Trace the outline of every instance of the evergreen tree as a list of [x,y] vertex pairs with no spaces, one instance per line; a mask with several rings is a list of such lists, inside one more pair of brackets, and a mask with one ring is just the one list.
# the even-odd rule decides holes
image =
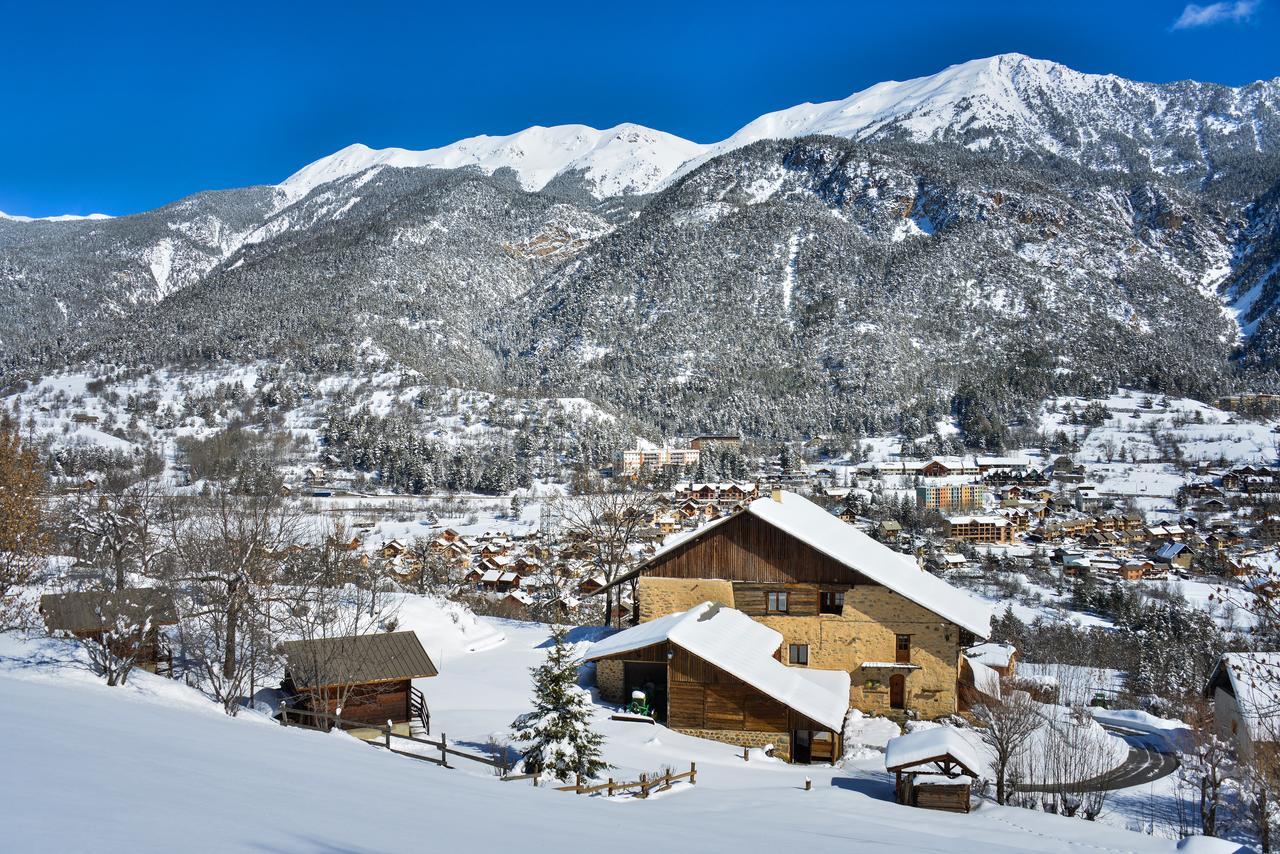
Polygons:
[[551,636],[552,644],[545,662],[532,669],[534,711],[519,716],[512,724],[513,733],[523,750],[523,762],[526,773],[546,772],[562,782],[578,775],[590,779],[608,767],[601,757],[602,737],[590,727],[592,713],[587,693],[577,685],[577,662],[566,640],[567,627],[555,624]]

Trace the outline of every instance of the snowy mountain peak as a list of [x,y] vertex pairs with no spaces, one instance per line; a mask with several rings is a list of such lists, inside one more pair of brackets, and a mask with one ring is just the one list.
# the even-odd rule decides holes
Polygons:
[[585,125],[535,126],[511,135],[470,137],[440,148],[418,151],[397,148],[373,149],[361,144],[349,146],[300,170],[278,186],[289,203],[301,198],[319,185],[378,166],[451,168],[474,167],[490,174],[502,168],[512,168],[525,190],[540,190],[560,174],[581,171],[588,188],[597,198],[650,192],[682,164],[705,147],[673,135],[634,124],[626,123],[601,131]]
[[[1212,177],[1212,165],[1207,157],[1191,163],[1181,154],[1206,148],[1205,140],[1263,151],[1276,148],[1277,140],[1253,120],[1261,103],[1280,103],[1280,81],[1266,81],[1235,89],[1215,84],[1190,82],[1159,84],[1135,82],[1114,75],[1084,74],[1054,62],[1011,53],[960,63],[923,78],[881,82],[841,100],[816,104],[808,103],[760,116],[720,143],[711,146],[671,175],[668,185],[715,156],[760,140],[822,134],[861,140],[899,139],[918,143],[951,142],[976,151],[990,150],[1017,159],[1023,156],[1057,155],[1097,169],[1149,168],[1160,173]],[[1186,141],[1181,152],[1171,142]]]
[[631,123],[600,131],[584,125],[536,126],[505,136],[476,136],[425,152],[353,145],[307,166],[278,186],[287,205],[321,184],[380,165],[446,168],[474,167],[490,174],[504,167],[514,170],[525,190],[538,190],[565,173],[580,173],[586,189],[597,198],[653,192],[671,184],[706,161],[759,140],[822,134],[861,140],[904,140],[919,143],[946,142],[1015,159],[1059,156],[1098,170],[1147,170],[1191,180],[1215,179],[1212,151],[1226,148],[1268,153],[1280,146],[1280,137],[1258,115],[1273,116],[1280,101],[1280,79],[1237,88],[1197,82],[1141,83],[1111,75],[1085,74],[1055,62],[1009,53],[956,64],[924,78],[878,83],[838,101],[802,104],[760,116],[720,143],[704,145]]
[[90,220],[104,220],[113,218],[108,215],[100,213],[94,213],[87,215],[68,214],[42,217],[33,217],[18,215],[11,215],[0,210],[0,220],[28,223],[33,222],[68,222]]

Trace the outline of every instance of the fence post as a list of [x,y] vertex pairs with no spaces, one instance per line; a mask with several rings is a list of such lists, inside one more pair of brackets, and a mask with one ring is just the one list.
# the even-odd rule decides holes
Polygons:
[[640,797],[646,799],[649,794],[649,788],[646,773],[641,773],[639,779],[641,792]]
[[690,773],[689,780],[691,785],[696,785],[696,763],[691,761],[690,766]]
[[532,778],[532,784],[534,788],[538,787],[539,778],[539,774],[536,772]]
[[287,703],[283,700],[279,703],[280,709],[280,722],[282,726],[288,726],[287,711]]
[[607,794],[610,798],[614,796],[614,780],[611,776],[608,780]]
[[812,781],[809,777],[805,777],[805,785],[804,787],[805,791],[811,791],[812,787]]
[[743,753],[744,762],[749,762],[749,747],[744,746],[744,755]]
[[582,782],[582,778],[580,773],[575,775],[575,794],[581,794],[583,786]]
[[447,745],[447,737],[443,731],[440,736],[441,762],[442,767],[448,768],[446,743]]
[[393,726],[392,721],[388,718],[385,733],[385,746],[389,751],[391,748],[391,744],[392,730]]

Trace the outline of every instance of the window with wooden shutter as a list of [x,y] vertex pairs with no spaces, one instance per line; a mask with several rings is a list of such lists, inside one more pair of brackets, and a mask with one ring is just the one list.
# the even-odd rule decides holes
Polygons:
[[896,637],[896,654],[895,661],[898,663],[910,663],[911,659],[911,635],[907,634],[898,634]]

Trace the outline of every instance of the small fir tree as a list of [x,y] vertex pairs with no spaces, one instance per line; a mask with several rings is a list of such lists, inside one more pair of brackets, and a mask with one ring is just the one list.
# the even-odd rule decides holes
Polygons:
[[562,782],[578,775],[589,780],[608,767],[601,757],[602,736],[591,729],[591,709],[587,693],[577,685],[577,662],[566,640],[567,626],[552,626],[552,646],[544,663],[531,669],[534,710],[518,717],[512,724],[514,738],[524,751],[523,765],[526,773],[547,773]]

